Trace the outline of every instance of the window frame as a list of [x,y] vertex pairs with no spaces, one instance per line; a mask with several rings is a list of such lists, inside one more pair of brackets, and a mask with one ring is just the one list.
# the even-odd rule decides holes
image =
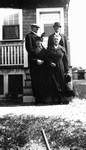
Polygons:
[[[8,42],[13,41],[19,41],[23,39],[23,23],[22,18],[23,20],[22,12],[23,14],[22,10],[23,11],[22,9],[18,9],[14,8],[16,9],[10,8],[1,8],[0,11],[1,24],[0,25],[0,41],[5,41],[3,42],[8,41]],[[15,13],[13,14],[18,13],[19,15],[19,23],[17,24],[12,24],[15,25],[19,25],[19,40],[18,38],[16,39],[3,39],[3,28],[4,22],[3,24],[4,18],[5,16],[6,18],[6,16],[9,11],[9,14],[8,15],[12,13]],[[3,14],[4,14],[4,15],[3,16]],[[9,24],[8,23],[8,25],[9,25]]]

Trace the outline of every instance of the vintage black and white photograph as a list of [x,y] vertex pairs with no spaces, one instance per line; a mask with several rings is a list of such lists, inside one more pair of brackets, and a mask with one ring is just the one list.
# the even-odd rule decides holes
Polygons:
[[86,45],[85,47],[86,39],[85,37],[86,33],[86,23],[85,19],[86,9],[86,4],[85,0],[25,0],[1,0],[0,3],[0,150],[86,150],[86,57]]

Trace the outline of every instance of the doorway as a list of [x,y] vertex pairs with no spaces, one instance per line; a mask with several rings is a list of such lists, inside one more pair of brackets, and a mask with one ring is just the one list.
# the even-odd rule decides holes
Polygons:
[[45,33],[45,35],[43,43],[44,47],[47,47],[47,44],[48,36],[54,32],[53,28],[53,24],[56,22],[60,22],[62,26],[61,31],[63,34],[64,32],[64,13],[63,8],[40,8],[36,10],[36,15],[37,19],[36,17],[37,23],[38,24],[40,25],[39,34],[39,35],[43,33],[44,31]]

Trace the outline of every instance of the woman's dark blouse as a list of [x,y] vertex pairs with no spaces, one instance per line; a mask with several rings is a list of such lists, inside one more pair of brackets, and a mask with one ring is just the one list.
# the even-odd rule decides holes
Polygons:
[[66,53],[65,48],[59,45],[58,48],[54,49],[56,48],[53,46],[52,46],[47,49],[47,55],[48,61],[52,61],[53,62],[57,65],[55,66],[62,70],[63,73],[67,73],[68,71],[68,61]]

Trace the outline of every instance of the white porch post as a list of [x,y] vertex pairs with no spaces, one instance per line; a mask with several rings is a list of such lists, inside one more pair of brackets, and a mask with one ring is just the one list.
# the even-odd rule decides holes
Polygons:
[[28,54],[25,47],[25,40],[23,44],[24,54],[24,67],[28,67]]

